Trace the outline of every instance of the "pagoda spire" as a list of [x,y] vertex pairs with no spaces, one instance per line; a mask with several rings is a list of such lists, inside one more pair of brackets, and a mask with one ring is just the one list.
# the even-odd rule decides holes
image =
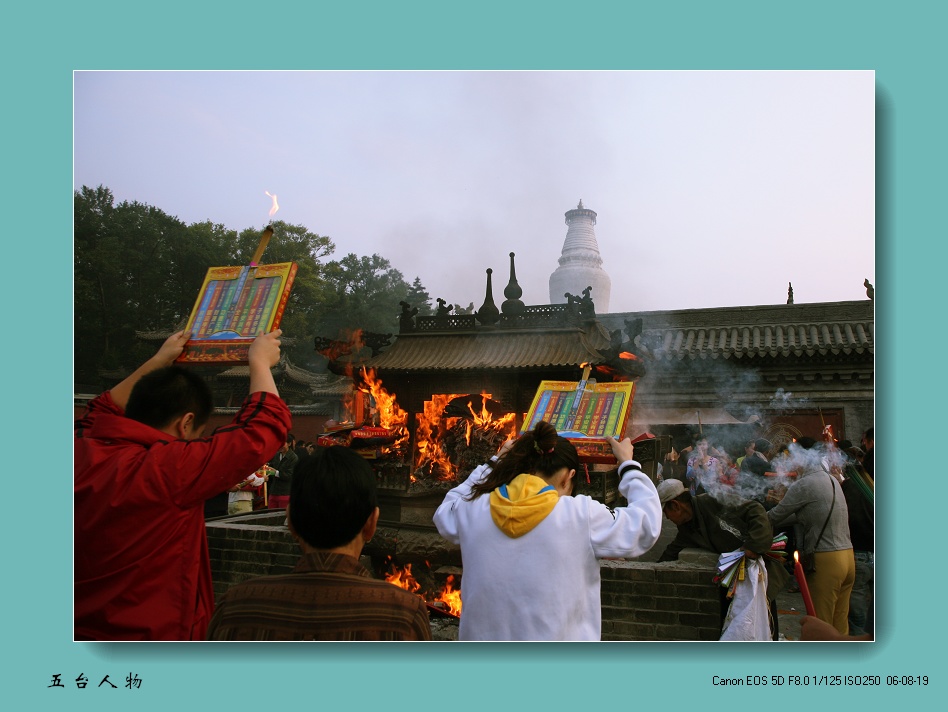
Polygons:
[[608,313],[611,288],[611,279],[602,267],[603,261],[600,254],[595,232],[597,213],[585,207],[580,199],[577,208],[565,212],[565,219],[568,229],[557,268],[550,276],[550,304],[567,303],[566,294],[580,294],[587,286],[592,286],[592,293],[596,295],[597,310],[601,313]]

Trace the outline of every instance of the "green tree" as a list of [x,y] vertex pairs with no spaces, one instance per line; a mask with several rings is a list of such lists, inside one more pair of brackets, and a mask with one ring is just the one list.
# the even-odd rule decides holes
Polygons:
[[[208,221],[187,225],[157,208],[137,202],[116,203],[110,189],[100,186],[94,189],[85,186],[74,194],[74,249],[75,381],[93,387],[101,387],[101,370],[131,370],[154,352],[154,345],[136,338],[136,331],[166,332],[185,326],[209,266],[248,264],[259,245],[263,230],[248,229],[238,232]],[[359,329],[387,333],[398,332],[399,301],[410,300],[423,313],[431,313],[430,297],[417,276],[411,286],[382,256],[361,257],[351,253],[338,261],[324,262],[336,249],[331,239],[309,231],[306,227],[278,221],[261,260],[266,263],[296,262],[299,270],[280,326],[295,343],[286,349],[294,363],[309,368],[319,368],[326,362],[315,353],[313,340],[316,335],[338,338],[343,331]]]
[[399,302],[405,300],[410,288],[400,271],[392,267],[388,260],[376,254],[360,257],[351,252],[341,260],[327,264],[325,274],[328,286],[321,314],[319,335],[340,339],[345,332],[360,329],[383,333],[398,333]]
[[416,276],[408,291],[404,300],[412,306],[418,308],[418,314],[422,316],[432,315],[434,311],[430,294],[421,283],[420,277]]
[[115,206],[112,192],[101,186],[95,189],[84,187],[75,194],[74,213],[75,248],[74,253],[76,372],[77,381],[96,384],[99,370],[121,368],[142,358],[150,349],[135,339],[135,331],[165,327],[179,320],[184,312],[180,298],[168,285],[180,285],[180,267],[189,263],[188,229],[182,222],[157,208],[136,202],[124,202]]

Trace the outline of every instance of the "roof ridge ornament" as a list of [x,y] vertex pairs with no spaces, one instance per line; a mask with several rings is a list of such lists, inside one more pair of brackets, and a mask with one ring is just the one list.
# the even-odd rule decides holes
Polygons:
[[480,323],[486,326],[490,326],[498,322],[500,318],[500,312],[494,302],[492,294],[492,268],[486,268],[487,278],[485,300],[479,310],[475,312],[475,316]]
[[510,275],[508,284],[504,291],[506,299],[501,306],[502,313],[509,317],[515,317],[520,315],[525,311],[526,307],[521,298],[523,291],[516,279],[515,264],[514,260],[515,256],[515,252],[510,252]]

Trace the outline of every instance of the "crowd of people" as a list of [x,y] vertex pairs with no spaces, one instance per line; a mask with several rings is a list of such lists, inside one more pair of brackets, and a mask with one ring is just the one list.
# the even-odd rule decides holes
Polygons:
[[[734,460],[724,448],[714,446],[699,432],[691,447],[672,455],[664,470],[667,479],[659,485],[664,513],[679,527],[677,537],[662,555],[661,560],[673,560],[682,547],[692,546],[722,553],[734,550],[735,539],[720,541],[722,528],[740,532],[746,548],[752,530],[761,532],[753,556],[763,555],[767,537],[786,532],[789,552],[797,549],[805,562],[805,576],[816,617],[833,627],[841,636],[873,634],[874,534],[874,432],[871,427],[863,434],[862,449],[847,441],[837,442],[827,430],[824,438],[800,437],[777,448],[764,438],[746,441],[743,455]],[[788,577],[768,560],[769,583],[767,590],[771,606],[773,636],[778,637],[775,599]]]
[[[373,577],[359,560],[364,546],[375,534],[379,516],[375,473],[352,449],[297,443],[290,433],[290,414],[270,374],[280,355],[280,330],[257,337],[249,349],[250,393],[231,423],[206,434],[213,403],[208,385],[191,371],[173,364],[187,343],[187,333],[173,334],[152,358],[115,387],[93,400],[75,426],[75,525],[74,638],[80,640],[429,640],[431,635],[424,599]],[[575,447],[546,422],[505,445],[446,495],[433,518],[440,535],[460,546],[464,565],[461,640],[600,640],[600,559],[638,557],[654,547],[662,531],[662,513],[678,526],[678,536],[661,557],[671,561],[685,545],[725,552],[742,548],[750,560],[764,555],[777,528],[795,523],[799,545],[816,563],[809,582],[817,616],[841,635],[870,633],[873,565],[871,480],[872,432],[867,432],[862,461],[835,462],[833,446],[793,444],[781,455],[761,439],[750,443],[737,461],[699,437],[687,458],[681,481],[669,475],[656,487],[635,459],[631,440],[609,440],[617,462],[623,506],[613,508],[574,491],[580,461]],[[229,588],[215,608],[204,520],[206,500],[229,492],[228,512],[241,513],[254,508],[251,491],[267,485],[270,508],[286,510],[286,523],[302,553],[292,573],[249,580]],[[772,472],[788,475],[795,468],[789,486],[754,486],[749,497],[722,497],[710,490],[724,487],[740,493],[751,477],[768,479]],[[768,599],[786,583],[787,573],[768,559]]]

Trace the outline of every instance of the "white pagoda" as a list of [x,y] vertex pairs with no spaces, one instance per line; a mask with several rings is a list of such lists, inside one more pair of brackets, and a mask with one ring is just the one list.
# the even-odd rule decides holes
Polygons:
[[584,207],[581,199],[576,208],[565,212],[565,219],[568,229],[557,269],[551,274],[549,282],[551,304],[567,303],[566,294],[581,296],[588,287],[592,288],[590,295],[594,301],[597,313],[608,313],[611,289],[611,278],[602,268],[602,261],[595,233],[597,212]]

